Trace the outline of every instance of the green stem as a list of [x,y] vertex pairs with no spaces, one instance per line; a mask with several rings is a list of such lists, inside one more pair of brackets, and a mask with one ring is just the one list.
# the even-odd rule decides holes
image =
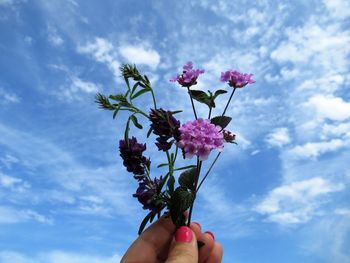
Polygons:
[[221,116],[224,116],[228,107],[235,92],[236,88],[234,88],[227,103],[223,112]]
[[174,163],[170,156],[169,151],[166,151],[166,153],[169,165],[169,175],[172,176],[173,176],[173,167]]
[[131,107],[134,111],[135,113],[139,113],[146,117],[148,120],[149,118],[149,116],[141,110],[132,105]]
[[187,225],[190,226],[192,214],[193,209],[194,205],[194,202],[196,198],[196,189],[198,184],[200,172],[202,164],[202,161],[199,161],[199,159],[197,156],[197,174],[194,187],[194,191],[192,191],[193,195],[193,201],[190,208],[189,213],[188,221]]
[[154,93],[152,87],[150,87],[153,101],[154,107],[156,110],[157,108],[156,101]]
[[192,107],[194,114],[196,120],[197,120],[197,116],[196,111],[194,105],[193,99],[191,95],[191,93],[189,87],[187,87],[189,96],[190,96],[190,100],[191,100]]
[[209,107],[209,109],[208,120],[210,120],[212,111],[212,107]]
[[198,191],[205,180],[209,174],[211,170],[221,154],[221,152],[219,152],[213,162],[203,178],[200,183],[196,190],[197,193]]

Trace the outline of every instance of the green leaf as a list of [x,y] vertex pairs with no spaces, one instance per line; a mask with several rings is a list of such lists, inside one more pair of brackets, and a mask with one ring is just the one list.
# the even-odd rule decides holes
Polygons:
[[125,96],[122,94],[119,94],[115,95],[110,95],[109,98],[118,102],[119,102],[119,105],[124,106],[128,106],[126,107],[130,106],[130,104],[127,100]]
[[175,168],[174,171],[178,171],[187,169],[196,167],[196,165],[190,165],[188,166],[181,167],[179,168]]
[[139,82],[136,82],[133,87],[131,93],[131,97],[133,95],[136,89],[139,84]]
[[156,167],[158,168],[166,166],[169,166],[169,163],[164,163],[159,165]]
[[212,117],[211,122],[212,124],[217,125],[221,127],[223,129],[229,124],[232,119],[231,117],[225,116],[218,116],[213,118]]
[[213,101],[212,101],[210,96],[204,92],[199,90],[190,90],[190,94],[192,98],[198,101],[198,102],[206,104],[209,107],[215,107],[215,105],[213,105]]
[[213,97],[215,100],[216,97],[222,94],[224,94],[228,92],[225,90],[218,90],[216,91],[215,92]]
[[134,99],[147,92],[150,92],[151,90],[147,88],[143,88],[145,89],[142,89],[132,96],[131,99]]
[[171,111],[171,112],[174,116],[175,114],[183,112],[183,110],[177,110],[175,111]]
[[135,126],[136,127],[140,129],[143,129],[142,125],[140,124],[139,123],[136,116],[135,115],[131,115],[130,118],[133,123]]
[[159,186],[160,191],[163,187],[169,176],[169,173],[167,173],[162,180],[159,185]]
[[117,114],[119,111],[121,107],[121,106],[120,104],[114,112],[113,115],[113,119],[116,119],[114,118],[118,115]]
[[[154,219],[157,214],[155,213],[153,213],[149,220],[150,223],[152,223]],[[158,219],[159,217],[159,212],[158,214]]]
[[151,218],[154,213],[152,212],[151,212],[147,215],[146,216],[141,223],[138,231],[138,235],[140,235],[143,231],[146,225]]
[[151,126],[147,133],[147,137],[148,139],[151,133],[152,133],[153,129]]
[[180,186],[184,187],[193,191],[194,189],[195,180],[197,176],[197,167],[184,171],[182,174],[181,172],[181,174],[178,180],[179,180],[179,182]]
[[176,226],[180,226],[185,224],[185,219],[184,212],[192,205],[193,201],[193,195],[191,191],[189,191],[185,188],[180,186],[181,187],[176,188],[176,189],[173,194],[170,201],[170,214],[173,222]]
[[126,144],[128,145],[129,143],[129,138],[128,140],[129,136],[129,131],[130,121],[130,117],[129,117],[127,122],[126,125],[124,135],[124,139]]

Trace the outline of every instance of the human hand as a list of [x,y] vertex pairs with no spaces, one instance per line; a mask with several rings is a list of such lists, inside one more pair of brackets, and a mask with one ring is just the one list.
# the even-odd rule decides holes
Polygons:
[[[214,235],[210,232],[202,233],[200,225],[197,223],[191,223],[190,228],[186,227],[181,227],[175,232],[176,229],[170,218],[166,217],[162,217],[154,223],[136,239],[126,252],[121,261],[123,263],[154,263],[158,262],[175,263],[220,263],[222,258],[223,252],[222,246],[214,240]],[[203,242],[205,245],[198,249],[197,240]]]

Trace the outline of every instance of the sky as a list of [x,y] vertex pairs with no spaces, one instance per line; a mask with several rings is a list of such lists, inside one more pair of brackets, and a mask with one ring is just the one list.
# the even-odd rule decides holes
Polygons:
[[[237,135],[237,145],[227,145],[208,179],[199,193],[193,216],[194,221],[200,222],[203,229],[212,231],[224,248],[224,262],[240,263],[291,262],[319,263],[350,262],[350,167],[350,2],[345,0],[214,1],[204,0],[193,1],[81,0],[0,0],[0,263],[103,263],[118,262],[127,248],[137,236],[138,225],[146,214],[132,194],[138,185],[123,167],[118,151],[118,140],[123,137],[124,115],[113,121],[111,113],[100,110],[94,102],[95,93],[116,94],[126,90],[118,68],[124,63],[135,63],[151,80],[159,106],[171,110],[185,109],[178,116],[182,122],[193,119],[185,89],[169,81],[187,61],[193,61],[195,67],[206,70],[195,87],[202,90],[231,89],[219,80],[221,72],[230,69],[254,74],[255,83],[237,91],[228,110],[232,120],[228,128]],[[156,169],[156,165],[164,161],[153,145],[154,138],[147,140],[141,131],[132,128],[131,133],[147,143],[147,154],[152,160],[152,175],[159,176],[165,171]],[[145,96],[137,102],[147,111],[151,106],[152,99]],[[222,111],[227,95],[218,101],[214,114]],[[206,116],[206,109],[198,105],[199,116]],[[212,153],[204,168],[216,154]]]

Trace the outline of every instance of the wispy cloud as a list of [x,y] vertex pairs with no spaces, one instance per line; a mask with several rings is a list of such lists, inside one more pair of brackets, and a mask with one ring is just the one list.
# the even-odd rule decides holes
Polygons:
[[152,68],[152,69],[156,69],[156,68],[160,62],[160,57],[159,53],[155,50],[142,46],[137,46],[128,45],[124,46],[121,46],[119,49],[120,54],[130,63],[134,63],[140,65],[146,65]]
[[87,54],[91,56],[97,61],[106,64],[106,65],[113,74],[116,80],[118,80],[120,76],[120,72],[119,70],[120,64],[117,58],[117,52],[116,48],[111,42],[106,39],[102,38],[95,38],[94,40],[85,44],[82,44],[78,46],[77,50],[78,52],[83,54]]
[[322,198],[328,194],[344,190],[345,189],[345,185],[341,183],[335,184],[319,177],[315,177],[310,179],[296,182],[278,187],[274,189],[257,205],[256,210],[260,213],[265,214],[269,220],[281,224],[293,224],[304,223],[310,220],[315,215],[320,212],[318,210],[322,202]]
[[269,145],[274,146],[281,147],[291,142],[291,139],[289,133],[288,128],[284,127],[280,128],[275,129],[272,133],[271,133],[267,135],[266,141]]
[[50,251],[46,252],[38,253],[34,255],[28,255],[14,251],[0,251],[0,261],[4,263],[15,263],[13,262],[20,263],[60,263],[64,262],[68,263],[113,263],[121,261],[121,257],[117,254],[110,256],[103,256],[84,253],[80,253],[65,251],[61,251],[57,250],[55,251]]
[[4,89],[0,87],[0,104],[16,103],[20,102],[20,97],[14,93],[12,92],[7,91]]
[[17,209],[13,207],[4,206],[0,206],[0,213],[1,215],[0,220],[0,224],[9,224],[20,223],[30,221],[36,221],[40,223],[51,224],[53,223],[53,219],[44,215],[38,213],[32,210],[28,209]]

